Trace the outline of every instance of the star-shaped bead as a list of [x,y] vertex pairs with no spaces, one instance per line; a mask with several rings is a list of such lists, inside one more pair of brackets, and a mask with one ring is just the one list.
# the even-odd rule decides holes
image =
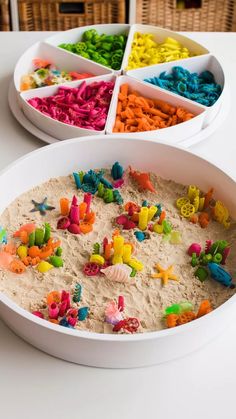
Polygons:
[[163,285],[166,285],[168,282],[168,280],[172,280],[177,281],[179,280],[177,276],[172,273],[173,267],[173,265],[170,266],[166,269],[162,268],[159,264],[156,264],[155,269],[159,271],[160,272],[151,275],[152,278],[162,279]]
[[43,201],[41,203],[35,202],[37,201],[32,200],[34,207],[30,212],[34,212],[39,211],[41,215],[46,215],[46,211],[50,211],[56,208],[47,204],[47,197],[45,197]]

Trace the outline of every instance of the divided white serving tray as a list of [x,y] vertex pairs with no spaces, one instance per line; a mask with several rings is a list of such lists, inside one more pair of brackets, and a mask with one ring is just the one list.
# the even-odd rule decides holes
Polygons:
[[[9,102],[12,112],[20,123],[32,133],[32,125],[36,130],[37,134],[43,141],[51,142],[50,138],[60,140],[89,135],[114,134],[113,129],[115,122],[119,88],[122,83],[128,83],[130,87],[140,92],[144,96],[162,99],[171,104],[183,107],[197,115],[191,120],[172,127],[160,129],[155,131],[149,131],[127,134],[131,137],[138,137],[146,139],[153,139],[171,144],[183,144],[187,141],[195,143],[205,138],[214,131],[222,120],[222,115],[230,108],[226,104],[227,80],[225,80],[224,70],[216,57],[200,44],[184,36],[172,31],[148,25],[109,24],[83,27],[59,33],[35,44],[26,51],[17,62],[14,73],[14,86],[17,103],[14,103],[12,88],[9,94]],[[85,80],[89,84],[95,81],[102,81],[114,80],[115,85],[106,124],[103,131],[87,130],[60,122],[44,115],[28,104],[27,100],[34,97],[45,97],[56,93],[58,85],[44,87],[20,92],[20,80],[22,76],[32,71],[32,58],[39,58],[51,61],[61,70],[93,73],[94,77]],[[143,81],[146,78],[157,76],[163,71],[168,71],[177,64],[193,72],[212,71],[216,80],[222,87],[222,94],[212,107],[207,107],[176,94]],[[128,36],[125,52],[120,70],[114,71],[104,66],[62,49],[57,46],[62,43],[73,43],[81,39],[84,32],[89,29],[96,29],[99,34],[117,34],[126,32]],[[126,71],[133,39],[135,32],[151,33],[156,41],[162,42],[168,37],[172,37],[188,48],[194,54],[202,54],[190,58]],[[63,83],[72,87],[77,87],[82,81]],[[128,135],[124,133],[118,135]]]

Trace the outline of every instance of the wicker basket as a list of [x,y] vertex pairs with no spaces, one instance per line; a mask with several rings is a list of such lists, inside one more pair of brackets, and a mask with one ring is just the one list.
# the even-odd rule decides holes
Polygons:
[[125,0],[40,0],[18,0],[19,22],[20,30],[27,31],[32,31],[51,30],[55,31],[60,30],[67,30],[76,27],[88,25],[107,23],[125,23]]
[[0,0],[0,31],[9,31],[10,29],[10,20],[9,5],[9,1],[7,0]]
[[177,8],[177,0],[136,0],[136,23],[155,25],[178,31],[233,31],[233,21],[234,9],[236,5],[234,0],[203,0],[199,3],[201,7],[193,8]]

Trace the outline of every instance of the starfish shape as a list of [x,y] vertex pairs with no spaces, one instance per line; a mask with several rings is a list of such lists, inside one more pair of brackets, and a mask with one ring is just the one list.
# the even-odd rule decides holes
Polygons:
[[39,211],[41,215],[46,215],[46,211],[48,210],[50,211],[56,208],[47,204],[47,197],[45,197],[43,201],[41,203],[35,202],[37,201],[32,200],[34,207],[30,212],[34,212]]
[[153,274],[150,276],[153,278],[162,279],[163,283],[163,285],[166,285],[168,282],[168,280],[172,280],[177,281],[179,280],[177,276],[172,273],[173,267],[173,265],[170,266],[166,269],[162,268],[159,264],[156,264],[155,269],[156,269],[160,272],[159,273]]

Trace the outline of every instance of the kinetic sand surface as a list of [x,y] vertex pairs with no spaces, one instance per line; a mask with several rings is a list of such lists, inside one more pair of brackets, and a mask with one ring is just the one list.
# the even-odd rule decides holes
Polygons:
[[[65,230],[57,230],[56,226],[60,215],[59,199],[64,196],[71,200],[74,194],[82,201],[83,197],[83,192],[76,189],[72,176],[62,177],[53,179],[27,192],[14,201],[4,212],[0,218],[0,225],[7,228],[9,238],[20,225],[30,222],[35,222],[38,227],[48,221],[51,225],[53,237],[61,239],[62,255],[64,263],[63,268],[53,269],[43,275],[30,266],[21,276],[7,271],[0,270],[0,290],[25,309],[31,311],[46,308],[46,296],[51,291],[64,289],[73,293],[76,282],[82,284],[82,297],[78,307],[86,306],[90,308],[88,319],[78,322],[76,328],[101,333],[112,333],[112,326],[104,321],[104,312],[107,304],[110,300],[117,299],[119,295],[123,295],[125,300],[125,314],[129,317],[136,317],[142,322],[138,332],[146,332],[164,329],[163,312],[168,305],[182,301],[192,301],[196,311],[202,300],[209,299],[215,309],[233,295],[235,290],[227,288],[213,280],[209,279],[202,283],[194,275],[195,268],[191,268],[191,259],[187,253],[188,246],[194,242],[200,243],[204,249],[205,240],[227,240],[231,245],[231,253],[227,260],[226,269],[235,277],[236,234],[232,226],[227,230],[219,223],[212,221],[206,229],[202,229],[198,224],[193,224],[179,215],[179,211],[175,206],[176,199],[187,194],[187,187],[151,174],[151,179],[157,193],[139,192],[135,183],[127,175],[125,185],[119,190],[125,202],[132,201],[140,205],[145,198],[150,204],[161,203],[167,214],[167,220],[171,222],[173,229],[182,232],[182,243],[175,245],[163,240],[164,236],[153,232],[150,239],[139,243],[134,235],[134,230],[122,231],[122,235],[129,241],[135,244],[135,257],[144,264],[144,270],[136,275],[134,284],[124,284],[111,281],[103,276],[86,277],[83,273],[83,266],[89,259],[95,242],[102,242],[105,235],[110,240],[116,226],[115,218],[123,212],[123,208],[114,203],[105,204],[101,198],[94,196],[91,207],[96,213],[96,220],[93,231],[86,235],[74,235]],[[171,281],[164,287],[159,279],[151,279],[150,274],[156,272],[154,266],[158,263],[166,269],[169,265],[174,265],[173,271],[179,278],[179,282]],[[55,210],[49,212],[43,217],[39,212],[31,213],[33,199],[39,202],[47,196],[49,204],[55,206]],[[109,179],[109,170],[104,175]]]

